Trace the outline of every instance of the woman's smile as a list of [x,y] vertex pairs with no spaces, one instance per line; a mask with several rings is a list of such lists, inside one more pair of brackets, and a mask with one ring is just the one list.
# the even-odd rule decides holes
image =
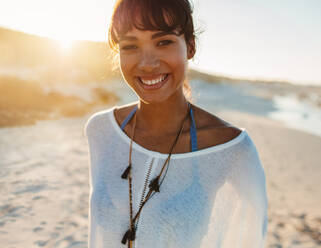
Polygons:
[[156,76],[139,76],[138,79],[141,84],[142,87],[146,90],[152,90],[161,88],[168,80],[170,75],[167,73],[165,74],[160,74]]

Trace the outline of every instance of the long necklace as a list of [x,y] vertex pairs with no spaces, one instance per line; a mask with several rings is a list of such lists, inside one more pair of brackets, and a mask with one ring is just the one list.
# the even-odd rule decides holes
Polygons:
[[165,174],[160,182],[160,178],[164,170],[165,166],[169,164],[170,158],[173,150],[181,134],[184,127],[184,124],[189,115],[191,107],[191,105],[188,101],[188,112],[182,122],[181,127],[173,143],[168,156],[164,163],[162,168],[158,176],[157,176],[150,182],[149,186],[149,190],[145,198],[142,202],[139,209],[133,219],[132,200],[132,181],[131,172],[132,164],[131,160],[132,150],[132,144],[134,137],[136,122],[136,114],[135,112],[133,127],[132,127],[130,147],[129,154],[129,165],[123,173],[121,177],[124,179],[128,179],[129,187],[129,206],[130,226],[124,235],[122,239],[121,243],[125,245],[128,240],[128,248],[132,248],[132,241],[135,240],[137,225],[135,228],[135,223],[140,214],[142,209],[145,204],[156,192],[160,192],[159,190],[162,183],[167,173],[168,165]]

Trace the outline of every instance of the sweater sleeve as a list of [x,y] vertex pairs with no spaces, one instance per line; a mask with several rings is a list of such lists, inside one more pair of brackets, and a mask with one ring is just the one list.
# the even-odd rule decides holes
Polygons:
[[209,229],[206,238],[205,247],[215,247],[228,248],[232,247],[247,248],[263,248],[265,243],[268,219],[267,216],[267,209],[268,205],[266,191],[265,173],[261,164],[258,153],[255,146],[247,134],[242,144],[229,151],[224,162],[228,164],[228,168],[224,181],[216,193],[210,221]]
[[97,173],[97,168],[94,166],[97,166],[98,153],[98,149],[100,145],[104,126],[103,125],[103,121],[102,117],[98,111],[97,113],[93,114],[87,121],[84,126],[84,135],[88,146],[89,168],[89,184],[91,192],[92,190],[92,183],[95,182],[95,178]]
[[266,191],[266,182],[265,173],[263,168],[256,148],[250,137],[247,135],[247,141],[235,158],[236,160],[232,170],[228,178],[228,182],[235,193],[235,197],[239,200],[235,201],[236,205],[234,206],[233,215],[229,224],[229,228],[227,228],[226,239],[224,247],[235,247],[236,243],[232,244],[230,241],[237,242],[238,247],[247,248],[263,248],[265,244],[268,220],[267,213],[268,203]]
[[93,114],[87,121],[84,127],[84,134],[88,147],[88,166],[89,180],[88,184],[89,188],[89,195],[88,218],[88,239],[87,241],[88,247],[95,247],[94,243],[94,239],[96,231],[93,224],[93,211],[92,207],[93,187],[93,183],[95,183],[95,179],[96,169],[94,166],[96,164],[95,160],[97,159],[96,148],[97,138],[99,135],[99,117],[97,114]]

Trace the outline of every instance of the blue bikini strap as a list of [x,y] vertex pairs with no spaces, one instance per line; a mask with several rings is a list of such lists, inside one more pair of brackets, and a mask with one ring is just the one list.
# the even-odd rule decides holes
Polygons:
[[132,118],[136,111],[138,107],[138,106],[137,104],[134,108],[125,119],[121,125],[121,129],[124,130],[125,127],[130,120]]
[[[188,102],[190,109],[191,123],[190,131],[191,143],[191,151],[197,151],[198,147],[197,140],[197,136],[195,120],[193,115],[193,111],[191,107],[190,107],[190,103]],[[125,119],[121,125],[121,129],[124,130],[125,127],[131,119],[135,113],[138,107],[138,105],[137,104]]]
[[190,107],[191,124],[190,131],[191,146],[191,150],[192,152],[197,151],[198,147],[197,136],[196,126],[194,117],[192,107]]

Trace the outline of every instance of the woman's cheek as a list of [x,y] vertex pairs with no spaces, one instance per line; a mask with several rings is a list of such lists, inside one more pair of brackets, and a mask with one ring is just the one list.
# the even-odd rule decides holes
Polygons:
[[172,64],[176,64],[178,66],[184,66],[186,64],[187,60],[187,51],[185,47],[183,46],[176,46],[168,52],[169,56],[168,57]]
[[171,67],[174,68],[175,68],[176,71],[180,73],[184,73],[187,68],[188,62],[185,56],[181,53],[172,53],[170,60]]
[[120,55],[120,68],[122,73],[126,80],[127,78],[128,77],[131,70],[132,65],[133,63],[132,59],[128,56]]

